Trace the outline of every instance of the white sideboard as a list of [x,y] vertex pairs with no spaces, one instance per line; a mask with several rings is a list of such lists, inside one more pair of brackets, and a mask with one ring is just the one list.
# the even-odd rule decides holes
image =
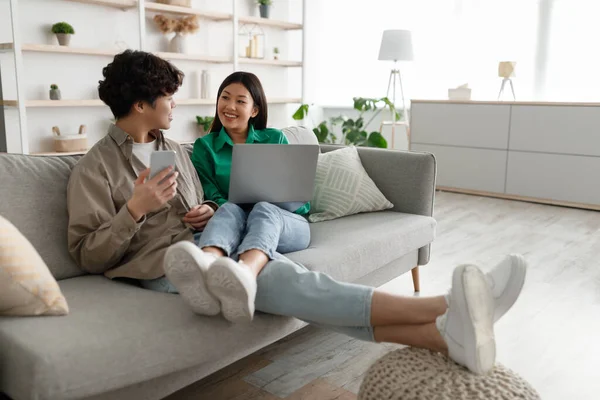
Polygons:
[[438,189],[600,210],[600,103],[480,102],[474,101],[412,100],[411,105],[411,123],[410,150],[434,153],[438,163]]

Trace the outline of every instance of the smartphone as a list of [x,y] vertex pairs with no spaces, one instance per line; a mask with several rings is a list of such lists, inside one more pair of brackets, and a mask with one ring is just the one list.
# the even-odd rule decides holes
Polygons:
[[[155,151],[151,154],[150,161],[150,174],[149,178],[151,179],[165,169],[171,166],[175,168],[176,152],[172,150],[166,150],[162,151]],[[167,177],[171,175],[170,173]]]

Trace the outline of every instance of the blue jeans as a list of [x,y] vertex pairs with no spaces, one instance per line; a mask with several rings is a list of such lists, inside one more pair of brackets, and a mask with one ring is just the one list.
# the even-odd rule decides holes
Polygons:
[[[371,315],[371,303],[374,289],[368,286],[339,282],[325,274],[311,271],[279,254],[275,254],[275,260],[269,262],[259,275],[257,279],[257,292],[255,302],[256,310],[266,313],[278,315],[295,317],[309,323],[366,341],[374,341],[373,329],[370,323]],[[151,290],[170,293],[179,293],[166,276],[155,280],[141,281],[143,287]]]
[[[251,249],[259,249],[265,252],[271,260],[258,276],[255,309],[267,313],[292,317],[366,341],[374,341],[373,330],[370,324],[371,312],[371,302],[374,289],[366,286],[339,282],[325,274],[311,271],[303,266],[293,262],[280,254],[302,250],[308,247],[310,239],[310,230],[308,222],[303,217],[281,209],[268,203],[258,203],[248,214],[235,204],[225,203],[215,214],[203,232],[195,235],[194,240],[199,247],[214,246],[221,248],[232,258],[237,259],[240,254]],[[177,289],[164,277],[141,282],[143,287],[152,290],[177,294]]]
[[221,248],[227,256],[235,258],[244,252],[254,249],[262,250],[271,260],[275,258],[276,253],[286,253],[307,249],[310,243],[310,229],[309,224],[305,217],[298,215],[266,202],[258,202],[249,213],[237,205],[229,202],[220,206],[205,228],[201,235],[198,246],[202,248],[211,246]]

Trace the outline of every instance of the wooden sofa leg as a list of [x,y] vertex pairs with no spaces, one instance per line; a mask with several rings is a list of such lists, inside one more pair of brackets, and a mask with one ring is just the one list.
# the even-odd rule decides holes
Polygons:
[[411,270],[414,289],[415,292],[420,292],[420,288],[419,271],[419,266],[417,265],[416,267]]

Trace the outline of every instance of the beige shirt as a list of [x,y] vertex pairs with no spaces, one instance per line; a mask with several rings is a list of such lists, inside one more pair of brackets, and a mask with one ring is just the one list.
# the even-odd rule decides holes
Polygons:
[[133,139],[121,129],[112,124],[106,137],[100,140],[75,166],[69,180],[67,196],[69,218],[68,235],[69,251],[80,267],[90,273],[104,273],[108,278],[123,277],[142,279],[154,279],[164,275],[163,261],[166,250],[173,243],[184,240],[193,240],[193,228],[181,221],[192,206],[204,203],[201,183],[187,153],[178,143],[165,138],[161,132],[155,132],[156,150],[174,150],[176,154],[176,168],[179,172],[177,195],[160,209],[146,215],[139,223],[134,220],[126,206],[127,201],[132,197],[135,179],[147,167],[132,153]]

